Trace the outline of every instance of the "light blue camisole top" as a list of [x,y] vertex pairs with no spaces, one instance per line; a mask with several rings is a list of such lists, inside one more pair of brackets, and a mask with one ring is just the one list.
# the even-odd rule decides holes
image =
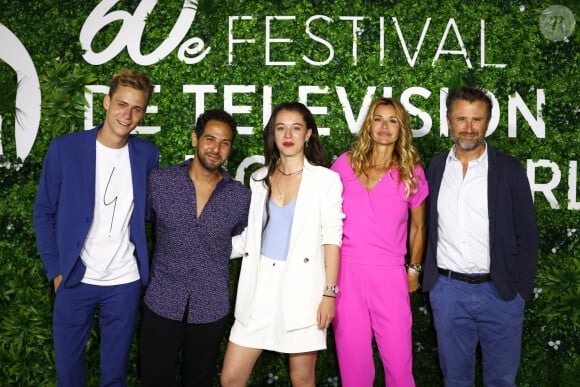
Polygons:
[[[269,201],[270,207],[270,219],[262,238],[261,254],[272,259],[279,260],[286,260],[288,254],[291,231],[296,200],[285,206],[281,207],[276,204],[270,199]],[[266,221],[266,210],[264,210],[263,219],[263,226]]]

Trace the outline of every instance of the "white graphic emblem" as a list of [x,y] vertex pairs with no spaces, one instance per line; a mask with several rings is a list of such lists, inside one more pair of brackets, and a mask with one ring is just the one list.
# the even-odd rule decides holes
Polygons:
[[[16,149],[17,157],[23,160],[28,156],[34,143],[39,127],[41,111],[41,94],[39,80],[33,61],[26,49],[16,36],[7,28],[0,23],[0,59],[9,65],[16,72],[17,78],[16,112],[15,135]],[[0,155],[4,154],[0,138]]]

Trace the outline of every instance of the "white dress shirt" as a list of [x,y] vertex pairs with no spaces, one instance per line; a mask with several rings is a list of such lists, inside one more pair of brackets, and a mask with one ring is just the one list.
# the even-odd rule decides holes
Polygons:
[[438,226],[437,261],[438,267],[460,273],[475,274],[489,273],[490,269],[489,227],[488,200],[487,196],[488,188],[488,156],[487,145],[484,153],[477,159],[469,162],[466,174],[463,177],[463,165],[455,156],[455,147],[452,148],[448,155],[437,202],[437,208],[439,221]]

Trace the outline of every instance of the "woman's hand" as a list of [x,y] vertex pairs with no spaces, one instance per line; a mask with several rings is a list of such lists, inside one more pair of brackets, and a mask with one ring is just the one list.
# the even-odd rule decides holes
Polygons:
[[419,281],[419,274],[409,270],[407,273],[408,288],[410,293],[413,293],[418,290],[420,286]]
[[320,302],[317,314],[317,321],[319,329],[324,329],[329,327],[335,315],[335,296],[325,295]]

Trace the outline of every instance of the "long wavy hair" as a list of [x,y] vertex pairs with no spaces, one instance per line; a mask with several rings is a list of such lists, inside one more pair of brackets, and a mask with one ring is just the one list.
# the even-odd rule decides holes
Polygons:
[[268,190],[266,206],[266,221],[263,228],[263,233],[269,222],[270,217],[269,208],[269,201],[272,192],[271,181],[270,177],[274,174],[280,161],[280,152],[275,143],[275,132],[277,115],[282,111],[290,111],[300,113],[306,124],[306,128],[311,130],[311,135],[305,145],[304,152],[305,157],[311,164],[321,166],[328,166],[323,150],[318,131],[317,125],[313,116],[309,109],[304,104],[297,102],[285,102],[276,106],[273,110],[268,122],[264,128],[263,133],[263,137],[265,164],[269,173],[261,180]]
[[399,100],[392,98],[376,98],[371,104],[362,126],[356,138],[350,147],[353,151],[350,162],[354,171],[357,176],[366,175],[366,169],[372,165],[372,155],[375,144],[371,136],[371,125],[376,107],[382,105],[393,106],[400,125],[399,135],[395,143],[392,161],[392,165],[397,169],[399,182],[405,184],[405,193],[407,197],[417,192],[418,184],[415,174],[415,167],[419,162],[420,158],[419,153],[413,144],[413,139],[407,112]]

